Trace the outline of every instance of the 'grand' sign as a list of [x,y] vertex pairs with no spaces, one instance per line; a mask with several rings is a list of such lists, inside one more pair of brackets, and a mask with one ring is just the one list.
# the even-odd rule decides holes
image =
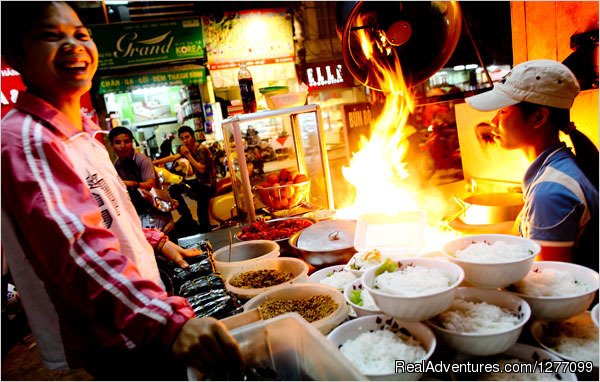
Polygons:
[[201,58],[205,58],[205,50],[201,27],[199,18],[182,20],[162,21],[97,25],[91,27],[92,36],[99,50],[99,69],[108,69],[147,64]]

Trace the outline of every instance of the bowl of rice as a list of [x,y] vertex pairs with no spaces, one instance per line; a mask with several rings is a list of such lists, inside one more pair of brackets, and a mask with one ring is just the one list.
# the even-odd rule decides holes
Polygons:
[[448,309],[427,322],[435,333],[437,337],[442,339],[448,346],[464,354],[480,356],[486,356],[500,353],[508,349],[516,343],[523,327],[531,316],[530,308],[524,300],[504,291],[467,287],[462,287],[457,289],[455,298]]
[[346,286],[359,278],[351,272],[344,270],[344,265],[334,265],[319,270],[315,272],[308,277],[307,282],[314,283],[318,283],[332,286],[336,288],[341,292],[343,292]]
[[404,321],[420,321],[428,319],[447,309],[452,302],[457,287],[464,280],[464,272],[457,264],[443,260],[419,258],[410,258],[397,261],[388,260],[378,267],[369,268],[361,277],[362,287],[369,292],[379,309],[386,314]]
[[[562,362],[560,358],[544,349],[520,343],[517,343],[501,354],[482,357],[475,357],[464,355],[459,353],[452,361],[457,364],[465,364],[470,363],[472,367],[466,370],[462,369],[458,372],[451,372],[452,380],[461,381],[533,381],[544,380],[567,381],[578,381],[576,373],[569,371],[568,365],[546,372],[539,367],[541,361],[546,366],[552,362]],[[516,364],[529,364],[520,366]],[[495,369],[490,370],[490,366]],[[515,369],[519,367],[522,369]]]
[[528,302],[532,310],[532,314],[536,319],[548,321],[557,321],[569,318],[584,312],[592,302],[600,284],[598,273],[586,267],[571,263],[547,261],[534,262],[533,267],[526,277],[519,281],[510,285],[505,289]]
[[352,257],[344,267],[344,270],[354,273],[357,277],[361,277],[364,272],[368,269],[382,264],[389,256],[383,255],[378,249],[371,249],[373,250],[360,251],[354,254]]
[[531,334],[536,341],[546,350],[567,361],[580,362],[591,362],[596,369],[599,365],[599,333],[598,328],[593,322],[591,318],[590,312],[587,311],[578,315],[562,321],[545,321],[535,320],[530,327]]
[[412,373],[404,372],[400,369],[396,372],[397,361],[399,366],[410,363],[418,363],[429,360],[436,347],[436,340],[434,335],[428,327],[421,323],[411,322],[404,322],[396,318],[380,314],[356,318],[341,325],[330,333],[327,337],[354,366],[370,380],[418,380],[424,373]]
[[335,288],[327,285],[312,283],[300,283],[281,286],[260,294],[248,301],[244,306],[244,312],[258,307],[262,319],[267,319],[291,312],[297,312],[305,319],[325,335],[347,318],[349,309],[342,294]]
[[484,234],[467,236],[453,240],[445,244],[442,248],[443,253],[453,262],[461,266],[465,273],[465,281],[475,287],[495,289],[505,287],[525,277],[531,268],[535,258],[541,249],[540,245],[532,240],[516,236],[497,234]]
[[344,298],[358,317],[377,314],[382,314],[382,312],[377,306],[369,292],[363,287],[360,279],[357,279],[346,286],[344,293]]
[[250,299],[261,293],[265,292],[282,285],[291,284],[301,282],[307,279],[308,269],[308,265],[301,260],[295,258],[281,257],[258,260],[240,268],[235,272],[229,274],[225,280],[225,285],[228,290],[239,298],[244,299]]

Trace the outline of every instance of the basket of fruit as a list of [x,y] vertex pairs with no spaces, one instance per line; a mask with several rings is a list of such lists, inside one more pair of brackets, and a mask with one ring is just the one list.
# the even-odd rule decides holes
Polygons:
[[286,169],[282,169],[279,173],[272,173],[267,176],[267,181],[253,188],[260,201],[264,204],[268,210],[275,211],[294,208],[299,205],[304,201],[306,201],[310,191],[310,182],[304,174],[295,173]]

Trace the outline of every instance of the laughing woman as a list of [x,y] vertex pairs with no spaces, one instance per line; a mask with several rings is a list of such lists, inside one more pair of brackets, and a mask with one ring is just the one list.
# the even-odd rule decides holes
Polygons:
[[98,63],[98,51],[88,31],[72,8],[64,2],[2,2],[2,51],[9,63],[22,75],[27,91],[19,95],[15,108],[2,121],[2,243],[14,281],[21,294],[30,325],[45,364],[50,369],[82,367],[99,379],[185,379],[185,362],[204,370],[224,364],[240,366],[241,359],[236,342],[221,323],[211,318],[195,318],[189,302],[179,297],[168,297],[161,283],[153,251],[161,252],[173,260],[189,254],[156,231],[144,231],[132,205],[103,145],[94,138],[99,128],[80,113],[80,97],[90,89]]

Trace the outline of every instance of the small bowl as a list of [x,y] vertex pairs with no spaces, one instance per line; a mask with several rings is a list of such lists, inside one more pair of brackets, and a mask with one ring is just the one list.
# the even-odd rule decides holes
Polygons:
[[557,321],[566,319],[577,315],[585,311],[590,306],[599,287],[600,281],[600,277],[598,273],[586,267],[575,264],[563,262],[540,261],[534,263],[531,272],[542,273],[549,270],[567,271],[576,276],[576,279],[584,282],[591,287],[590,291],[582,292],[577,294],[564,296],[536,296],[524,294],[517,291],[512,285],[506,290],[527,301],[532,310],[532,314],[536,319],[548,321]]
[[270,110],[274,110],[286,108],[297,107],[305,105],[307,99],[308,91],[303,91],[301,92],[290,92],[283,94],[270,95],[270,94],[265,95],[265,99],[268,106]]
[[278,287],[266,292],[262,293],[248,301],[244,306],[245,311],[257,308],[264,302],[268,300],[285,299],[298,299],[311,297],[317,295],[325,295],[331,297],[337,303],[338,307],[333,313],[321,319],[310,323],[314,326],[322,333],[326,335],[328,333],[347,318],[349,309],[342,294],[335,288],[323,284],[305,283],[297,283]]
[[593,308],[591,311],[591,317],[596,326],[600,328],[600,304],[597,303]]
[[[483,234],[479,235],[465,236],[451,241],[445,244],[442,249],[443,253],[453,262],[461,266],[465,273],[465,281],[475,287],[496,289],[505,287],[525,277],[531,268],[535,258],[542,248],[535,242],[529,239],[511,235],[491,234]],[[501,241],[506,243],[519,245],[531,251],[531,254],[526,258],[504,262],[487,263],[470,261],[459,259],[455,256],[456,250],[461,250],[476,242],[482,242],[484,241],[490,243]]]
[[[509,349],[500,354],[489,357],[475,357],[463,355],[459,353],[452,361],[457,364],[465,364],[469,361],[474,367],[470,370],[483,370],[491,364],[497,364],[500,359],[517,359],[533,366],[537,362],[561,362],[562,360],[555,355],[540,348],[519,343],[516,343]],[[546,373],[540,374],[548,379],[553,376],[555,380],[566,381],[577,381],[578,379],[575,373],[561,370],[561,366],[557,372],[552,375]],[[463,373],[459,373],[451,372],[452,380],[459,381],[471,381],[482,380],[484,374],[480,373],[472,373],[468,371]],[[528,376],[513,375],[510,379],[511,374],[504,373],[500,374],[496,374],[499,378],[498,380],[524,380],[533,379]]]
[[288,92],[290,87],[286,86],[268,86],[270,87],[265,87],[257,89],[259,90],[259,91],[262,95],[269,94],[273,95],[278,94],[284,94]]
[[461,287],[457,289],[455,299],[459,298],[472,302],[485,302],[489,304],[504,308],[517,315],[520,320],[518,324],[511,328],[492,332],[482,333],[467,333],[454,331],[446,328],[435,319],[429,320],[428,324],[433,330],[438,338],[442,338],[445,343],[452,348],[464,354],[479,356],[491,355],[501,353],[512,347],[516,343],[524,325],[527,323],[531,315],[531,311],[529,306],[524,300],[504,291],[465,287]]
[[[592,323],[591,313],[587,311],[563,321],[548,322],[537,320],[533,321],[530,327],[530,332],[537,343],[549,352],[567,361],[578,362],[586,361],[585,360],[572,358],[573,357],[559,352],[546,343],[545,334],[551,330],[550,325],[559,325],[566,322],[576,324],[588,325]],[[598,366],[599,368],[598,353],[592,362],[597,371]],[[595,341],[599,341],[597,337]]]
[[258,260],[269,258],[277,258],[280,254],[280,245],[274,241],[268,240],[252,240],[238,243],[231,244],[231,254],[229,254],[229,246],[227,245],[215,251],[213,254],[216,270],[221,273],[224,279],[239,268],[246,266]]
[[351,301],[350,295],[352,291],[357,290],[363,290],[362,284],[360,279],[357,280],[347,285],[344,291],[344,297],[346,301],[356,314],[357,317],[367,316],[370,315],[383,314],[383,312],[378,309],[374,310],[358,305]]
[[413,258],[402,260],[398,262],[399,266],[420,265],[425,267],[437,269],[449,275],[454,282],[449,286],[441,290],[414,296],[401,296],[382,292],[378,289],[373,288],[375,277],[375,273],[379,267],[369,268],[361,277],[362,284],[370,293],[378,307],[386,314],[405,321],[422,321],[431,318],[447,309],[453,301],[455,294],[457,288],[464,278],[464,272],[459,266],[451,262],[433,259]]
[[[432,355],[436,347],[436,339],[434,335],[428,327],[421,323],[409,322],[404,322],[398,319],[381,314],[356,318],[341,325],[330,333],[326,338],[339,348],[347,341],[354,339],[363,333],[371,332],[377,330],[391,329],[395,333],[400,332],[409,334],[419,342],[426,352],[424,359],[415,362],[427,361]],[[424,374],[420,373],[382,373],[376,374],[368,374],[362,373],[370,380],[417,380]]]
[[[335,287],[337,286],[320,282],[330,276],[331,274],[339,272],[344,272],[343,265],[335,265],[329,267],[323,268],[314,272],[313,274],[308,277],[307,282],[316,283],[320,283],[324,285],[329,285]],[[340,288],[336,288],[342,293],[344,289],[350,282],[344,285]]]
[[[299,259],[283,257],[277,257],[258,260],[241,267],[227,276],[225,283],[226,288],[233,294],[242,299],[251,299],[259,294],[273,289],[280,286],[304,281],[308,276],[308,265]],[[242,273],[261,269],[268,270],[275,270],[283,272],[288,272],[292,274],[292,279],[280,284],[267,287],[257,288],[243,288],[232,286],[230,281]]]

